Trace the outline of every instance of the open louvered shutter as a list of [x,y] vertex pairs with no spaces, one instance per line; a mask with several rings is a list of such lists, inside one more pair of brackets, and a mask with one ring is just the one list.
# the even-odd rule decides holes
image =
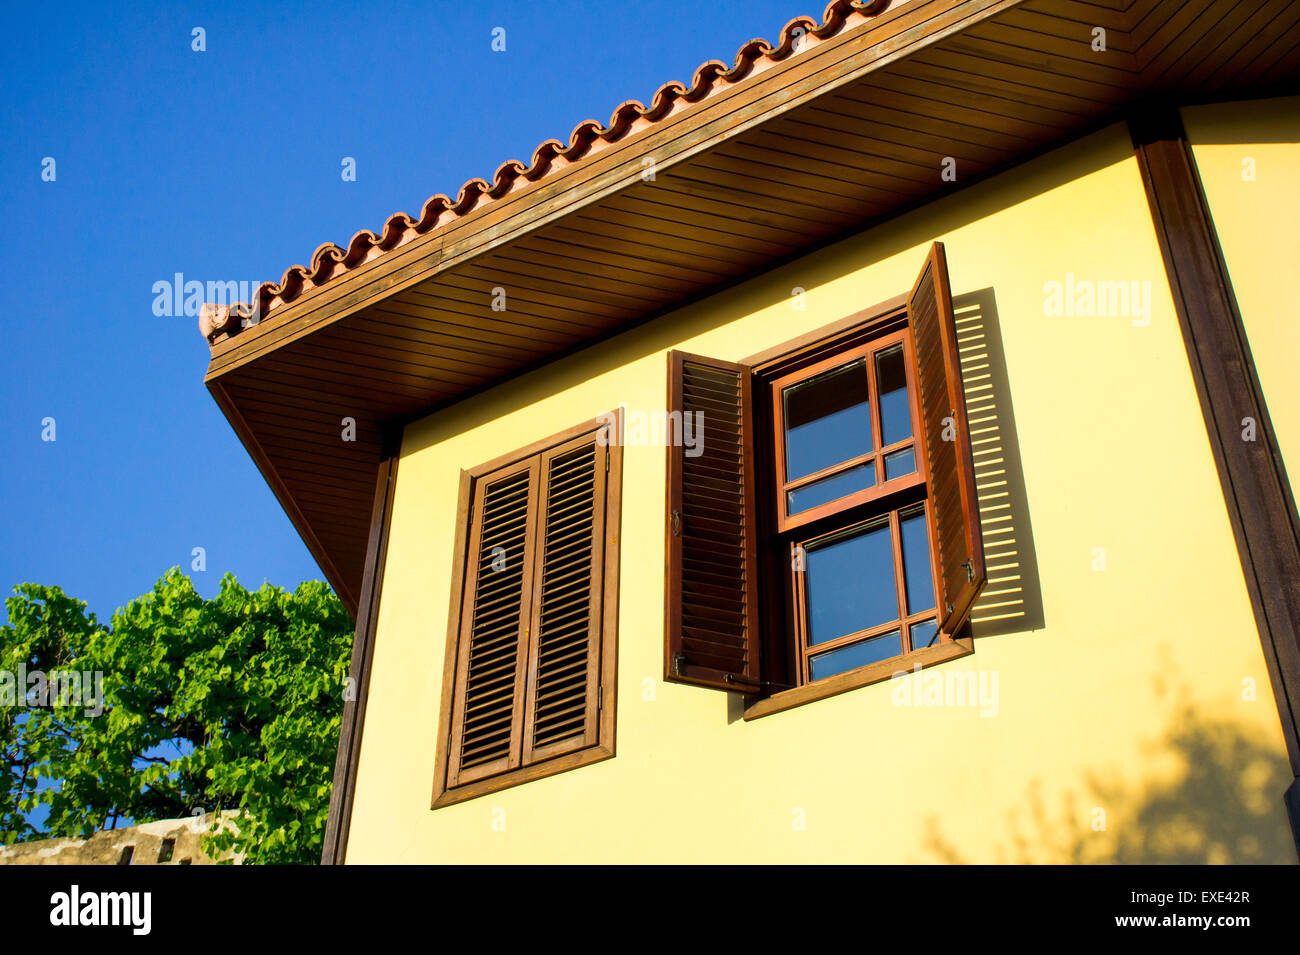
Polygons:
[[524,760],[526,764],[593,745],[597,740],[602,606],[607,447],[590,434],[543,453],[540,466],[541,482],[530,633],[528,687],[524,726]]
[[678,435],[693,435],[692,448],[682,440],[668,441],[665,679],[735,691],[755,691],[759,684],[756,500],[750,370],[745,366],[675,351],[669,353],[669,413]]
[[960,365],[957,333],[943,244],[935,242],[906,303],[916,359],[921,425],[926,450],[928,494],[931,508],[931,537],[939,572],[940,630],[951,637],[968,618],[971,607],[986,582],[986,575],[971,445]]
[[536,457],[480,479],[474,495],[462,617],[448,777],[448,786],[456,786],[518,767],[521,763],[525,678],[528,644],[528,600],[534,568],[534,534],[530,531],[536,510],[539,464]]

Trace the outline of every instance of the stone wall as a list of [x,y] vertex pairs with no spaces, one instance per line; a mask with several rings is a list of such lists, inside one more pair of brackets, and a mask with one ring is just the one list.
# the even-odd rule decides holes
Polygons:
[[[228,851],[215,859],[203,854],[200,837],[211,827],[213,816],[209,814],[190,818],[164,820],[133,826],[99,831],[87,839],[57,838],[0,846],[0,865],[209,865],[229,859],[235,864],[242,863],[242,857]],[[234,829],[233,812],[222,813],[222,828]]]

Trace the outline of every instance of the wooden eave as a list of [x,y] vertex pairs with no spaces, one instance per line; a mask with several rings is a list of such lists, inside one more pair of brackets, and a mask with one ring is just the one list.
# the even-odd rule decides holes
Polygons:
[[[851,232],[951,191],[1120,118],[1154,97],[1190,102],[1295,92],[1300,71],[1300,6],[1287,0],[1158,2],[1150,0],[911,0],[776,62],[737,82],[488,202],[481,208],[332,275],[247,328],[214,338],[206,383],[339,595],[353,609],[360,591],[372,499],[384,436],[397,426]],[[955,184],[939,177],[945,156],[958,164]],[[345,416],[356,420],[356,442],[340,440]],[[506,289],[507,310],[493,311],[493,288]],[[1106,30],[1106,53],[1092,49],[1096,27]],[[654,181],[643,180],[646,158],[654,161]]]

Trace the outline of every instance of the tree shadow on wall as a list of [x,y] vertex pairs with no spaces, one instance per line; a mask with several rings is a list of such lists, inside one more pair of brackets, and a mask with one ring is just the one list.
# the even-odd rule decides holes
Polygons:
[[[1229,720],[1204,718],[1186,703],[1161,743],[1150,747],[1152,755],[1176,757],[1176,772],[1149,776],[1141,783],[1109,782],[1095,774],[1085,775],[1086,791],[1064,795],[1059,815],[1050,812],[1037,781],[1029,787],[1023,810],[1009,812],[1007,837],[996,845],[990,859],[971,860],[943,836],[939,818],[928,819],[927,849],[942,863],[963,864],[973,861],[1000,863],[1239,864],[1244,863],[1293,864],[1297,861],[1282,807],[1282,795],[1291,781],[1287,759]],[[1097,810],[1104,810],[1108,828],[1096,832],[1094,828]]]

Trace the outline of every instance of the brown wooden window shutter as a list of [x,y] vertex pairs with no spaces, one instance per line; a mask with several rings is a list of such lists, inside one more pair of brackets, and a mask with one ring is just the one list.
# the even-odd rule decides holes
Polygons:
[[521,765],[524,678],[528,644],[528,596],[532,588],[535,542],[531,527],[537,499],[537,461],[532,460],[479,483],[472,508],[474,520],[470,546],[471,557],[462,620],[455,695],[451,787]]
[[673,351],[669,353],[669,419],[678,436],[693,435],[697,441],[668,440],[665,641],[665,679],[733,691],[755,691],[760,684],[760,664],[757,585],[758,575],[754,435],[750,369],[739,364]]
[[529,762],[572,751],[596,743],[598,702],[602,548],[605,489],[604,449],[589,438],[580,438],[542,455],[539,529],[532,614],[525,716],[524,759]]
[[917,366],[921,429],[927,452],[928,474],[927,478],[932,517],[931,538],[939,571],[940,631],[950,636],[965,622],[986,580],[986,576],[972,453],[960,366],[956,324],[951,298],[944,246],[934,243],[906,303]]
[[458,548],[460,586],[455,586],[434,805],[441,805],[613,755],[613,632],[616,625],[617,541],[621,448],[595,421],[467,474],[463,494],[468,514],[462,525],[463,545]]

